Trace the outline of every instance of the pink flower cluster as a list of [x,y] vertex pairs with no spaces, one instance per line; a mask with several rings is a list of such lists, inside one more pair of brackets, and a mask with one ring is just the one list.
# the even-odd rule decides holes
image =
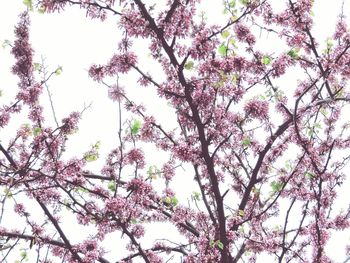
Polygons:
[[128,9],[123,15],[120,20],[119,25],[120,28],[127,31],[130,36],[141,37],[146,38],[151,34],[151,30],[149,28],[149,22],[145,20],[139,12],[133,9]]
[[76,112],[74,112],[70,114],[69,117],[63,119],[62,122],[63,123],[62,127],[62,131],[67,134],[74,132],[77,128],[77,125],[80,118],[80,113]]
[[44,11],[48,13],[58,12],[64,9],[64,8],[68,2],[67,0],[44,0],[42,1],[41,2],[41,9],[42,7]]
[[109,98],[113,100],[114,101],[121,101],[123,97],[124,93],[124,91],[123,87],[122,87],[118,85],[113,85],[109,88],[108,93]]
[[142,169],[144,166],[145,165],[144,154],[142,150],[137,148],[133,148],[135,149],[132,149],[126,154],[125,161],[126,164],[135,164],[137,167]]
[[98,247],[97,241],[92,238],[86,240],[78,246],[76,246],[76,249],[84,254],[83,261],[85,263],[87,263],[96,262],[98,259],[102,254],[101,248],[100,250]]
[[103,80],[106,76],[113,76],[117,74],[118,73],[127,73],[137,62],[137,58],[135,54],[131,52],[130,52],[122,54],[116,55],[115,55],[111,58],[108,64],[104,66],[98,65],[92,65],[89,70],[89,76],[94,80],[99,82]]
[[252,99],[245,104],[244,109],[247,115],[248,116],[262,120],[267,119],[268,117],[268,109],[269,111],[268,103],[265,101],[258,100],[256,99]]
[[29,42],[29,23],[30,25],[29,16],[27,13],[22,13],[20,16],[20,22],[17,26],[15,32],[17,39],[14,43],[11,53],[13,54],[16,59],[16,62],[11,71],[21,79],[19,84],[20,88],[25,89],[33,84],[32,82],[33,80],[33,67],[32,63],[33,55],[33,51]]
[[36,104],[38,100],[39,96],[42,92],[43,88],[42,86],[38,84],[35,84],[19,91],[18,95],[17,93],[17,98],[18,100],[22,100],[25,104],[32,105]]
[[255,41],[255,36],[251,33],[249,28],[241,23],[237,23],[234,28],[236,35],[237,39],[243,42],[245,42],[250,45],[252,45],[254,44],[256,40]]
[[127,53],[126,53],[119,55],[114,55],[111,59],[108,66],[108,70],[109,75],[115,75],[113,74],[119,72],[122,73],[127,73],[134,64],[135,66],[137,62],[137,58],[135,54],[131,52]]

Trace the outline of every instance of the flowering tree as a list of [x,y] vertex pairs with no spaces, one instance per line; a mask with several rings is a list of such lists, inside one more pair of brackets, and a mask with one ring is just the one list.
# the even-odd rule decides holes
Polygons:
[[[348,168],[350,139],[348,116],[350,96],[348,82],[350,75],[350,35],[344,15],[340,13],[333,35],[323,45],[313,34],[313,0],[285,0],[282,8],[276,9],[272,0],[225,0],[223,17],[228,19],[224,25],[209,25],[203,13],[198,17],[197,10],[200,0],[169,0],[153,5],[141,0],[80,0],[25,0],[26,7],[47,13],[58,12],[77,4],[92,19],[106,20],[109,14],[117,18],[123,37],[118,44],[118,49],[104,65],[91,65],[88,76],[107,88],[111,99],[118,105],[120,126],[117,134],[118,142],[107,157],[102,171],[92,171],[88,165],[98,158],[99,142],[82,156],[67,157],[64,152],[68,141],[77,128],[83,112],[74,112],[52,127],[44,118],[44,108],[40,100],[45,86],[61,67],[49,74],[43,64],[33,62],[33,53],[29,38],[29,11],[22,13],[15,29],[16,40],[10,45],[16,61],[11,71],[19,78],[17,94],[12,103],[0,106],[0,128],[4,131],[17,113],[27,116],[27,125],[20,125],[10,141],[0,141],[1,222],[14,211],[19,222],[15,228],[0,224],[0,243],[3,263],[21,247],[20,260],[29,259],[33,262],[176,262],[255,262],[264,253],[270,255],[271,262],[332,262],[332,251],[325,247],[336,231],[348,231],[350,212],[349,206],[342,210],[333,207],[337,200],[348,197],[336,195],[346,179],[344,169]],[[135,103],[118,77],[131,71],[139,75],[138,85],[156,90],[161,99],[173,108],[177,129],[169,130],[148,113],[145,106]],[[153,65],[160,65],[161,72],[154,73],[150,64],[143,63],[132,44],[140,39],[147,45]],[[91,233],[88,238],[79,240],[62,226],[68,214],[75,217],[69,224],[84,226]],[[281,43],[281,51],[259,46],[261,32],[267,32]],[[194,189],[188,202],[182,201],[173,183],[177,178]],[[118,255],[114,256],[103,247],[114,234],[126,241],[124,250],[116,246]],[[149,144],[157,146],[157,155],[167,158],[165,162],[155,165],[147,162],[147,154],[154,154],[143,149]],[[158,240],[146,229],[164,223],[173,227]],[[349,260],[350,248],[344,245],[344,261]],[[36,257],[28,258],[34,250]],[[292,83],[291,76],[299,81]]]

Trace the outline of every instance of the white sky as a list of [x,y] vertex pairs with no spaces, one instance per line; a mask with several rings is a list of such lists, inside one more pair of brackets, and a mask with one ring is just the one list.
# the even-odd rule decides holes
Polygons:
[[[71,137],[68,149],[68,154],[81,154],[89,149],[90,145],[102,140],[101,156],[109,152],[110,148],[117,146],[117,104],[107,98],[107,89],[88,78],[87,70],[92,63],[106,63],[115,51],[120,34],[115,17],[103,22],[85,17],[85,12],[74,6],[59,14],[44,15],[35,13],[31,13],[31,42],[36,54],[35,61],[40,62],[41,56],[45,57],[46,64],[53,72],[58,65],[64,67],[61,75],[53,78],[49,83],[53,97],[57,116],[59,120],[67,116],[70,112],[82,110],[84,106],[93,102],[92,106],[85,112],[79,127],[79,132]],[[147,106],[147,111],[153,113],[164,127],[173,127],[174,123],[169,121],[172,111],[164,102],[157,102],[157,94],[149,87],[138,87],[136,83],[138,77],[135,73],[121,78],[121,82],[132,99],[137,102],[143,101]],[[317,0],[314,11],[316,22],[314,31],[320,38],[325,39],[333,33],[336,17],[340,10],[341,1],[337,0],[327,1]],[[0,43],[7,39],[14,41],[13,30],[18,20],[17,15],[26,8],[20,0],[2,0],[2,7],[0,11]],[[14,61],[10,53],[10,47],[4,49],[0,48],[0,88],[3,92],[0,103],[7,102],[15,93],[17,78],[8,73]],[[338,262],[344,259],[344,245],[350,242],[349,233],[344,233],[329,244],[329,249],[334,252],[334,259]],[[210,10],[207,14],[210,23],[218,22],[222,10],[221,1],[213,0],[205,0],[202,5],[204,10]],[[25,123],[25,120],[19,120],[8,129],[0,130],[0,140],[4,140],[12,135],[18,125]],[[186,188],[182,182],[174,182],[182,186],[184,203],[192,192],[192,188]],[[273,47],[264,33],[260,39],[267,51],[278,47]],[[153,235],[161,234],[168,230],[167,226],[157,226]],[[156,164],[160,157],[155,155],[148,156],[149,162]],[[117,235],[113,242],[108,240],[111,250],[119,241]],[[46,118],[53,124],[53,119],[49,110]],[[345,10],[350,11],[350,1],[346,1]],[[137,52],[145,46],[136,42]],[[260,257],[261,263],[265,257]],[[277,4],[281,0],[275,0]],[[147,53],[142,51],[145,57]],[[97,163],[96,168],[101,164]]]

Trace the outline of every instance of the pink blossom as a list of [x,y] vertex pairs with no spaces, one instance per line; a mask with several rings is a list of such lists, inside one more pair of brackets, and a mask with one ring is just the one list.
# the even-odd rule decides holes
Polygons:
[[50,13],[54,12],[58,12],[62,10],[64,10],[63,9],[67,3],[67,1],[63,0],[44,0],[41,2],[41,6],[45,11],[46,12]]
[[[333,38],[323,53],[312,29],[312,0],[287,1],[278,12],[271,1],[235,1],[227,1],[230,20],[221,25],[211,25],[198,10],[199,0],[169,0],[153,5],[144,1],[113,0],[91,1],[44,0],[37,4],[47,13],[59,12],[70,5],[76,5],[85,10],[88,18],[105,20],[108,14],[115,14],[121,33],[116,44],[116,52],[102,65],[92,64],[88,75],[94,80],[108,86],[108,96],[115,101],[125,100],[124,106],[130,116],[123,114],[116,144],[111,149],[99,171],[99,163],[87,163],[89,155],[104,157],[104,151],[98,152],[97,145],[82,153],[65,153],[72,133],[78,129],[79,113],[73,112],[54,128],[43,118],[53,110],[43,104],[40,98],[45,80],[39,81],[35,78],[42,73],[33,62],[34,53],[29,42],[29,17],[27,13],[22,14],[16,27],[12,53],[15,59],[12,71],[20,80],[10,104],[0,107],[0,126],[6,136],[1,137],[0,166],[0,183],[16,214],[23,217],[23,227],[13,230],[0,227],[1,236],[12,240],[23,239],[36,249],[49,247],[49,256],[59,257],[62,262],[104,262],[102,244],[114,235],[123,239],[128,254],[114,259],[126,263],[141,260],[157,263],[174,260],[177,253],[188,263],[206,263],[234,261],[242,244],[246,252],[241,257],[248,262],[257,262],[261,253],[276,254],[281,262],[297,261],[330,263],[332,254],[325,247],[335,231],[347,231],[350,226],[349,211],[338,212],[332,208],[346,179],[349,156],[346,151],[350,146],[349,128],[345,120],[349,96],[348,83],[350,79],[349,54],[350,35],[344,17],[339,17]],[[172,110],[173,121],[156,119],[159,109],[151,115],[143,104],[134,102],[122,85],[120,74],[131,73],[140,86],[149,86]],[[72,224],[78,223],[94,235],[84,239],[78,235],[71,241],[71,234],[64,226],[66,212],[74,215]],[[156,179],[144,170],[148,152],[142,150],[146,143],[156,147],[159,163],[149,164],[151,174],[159,168],[160,175]],[[162,242],[147,239],[153,235],[147,225],[170,224],[178,235],[173,239],[170,231],[161,233]],[[282,48],[274,49],[267,45],[261,46],[260,32],[278,38]],[[26,198],[39,203],[42,214],[29,214]],[[14,115],[23,111],[21,123],[12,122],[17,130],[4,130]],[[131,134],[129,117],[143,120],[136,134]],[[288,81],[288,73],[297,71],[297,84]],[[150,64],[138,63],[138,57],[149,54]],[[222,56],[220,44],[227,45],[229,52]],[[154,74],[153,63],[159,65],[162,72]],[[183,189],[181,183],[189,187]]]
[[147,251],[147,257],[150,263],[163,263],[163,261],[157,254],[152,251]]
[[122,73],[126,73],[130,70],[132,66],[136,65],[137,61],[137,58],[135,54],[131,52],[130,52],[119,55],[114,55],[109,62],[109,63],[106,69],[107,69],[107,73],[112,76],[118,72]]
[[3,109],[1,109],[0,114],[0,127],[2,127],[2,128],[6,126],[8,123],[10,119],[10,114],[6,111]]
[[115,197],[106,201],[105,204],[106,210],[109,211],[117,213],[125,207],[125,200],[119,197]]
[[93,19],[98,18],[102,21],[103,21],[107,18],[107,14],[106,10],[105,10],[93,5],[88,5],[87,10],[87,16],[91,17]]
[[349,219],[345,218],[347,217],[343,215],[337,215],[335,219],[334,220],[334,228],[339,230],[343,230],[350,227],[350,224]]
[[155,120],[154,117],[145,117],[140,130],[140,136],[143,141],[148,142],[154,139],[155,138],[157,138],[157,134],[160,132],[155,129],[154,124]]
[[145,87],[149,85],[150,85],[151,82],[150,81],[147,77],[141,77],[140,79],[139,77],[138,83],[140,83],[140,85]]
[[343,19],[339,20],[337,23],[335,32],[333,36],[334,39],[338,39],[342,37],[346,32],[348,32],[347,26],[345,22],[344,21],[344,16]]
[[240,41],[248,43],[249,45],[253,45],[255,42],[255,38],[253,34],[251,33],[249,28],[241,23],[236,24],[236,25],[234,29],[237,37]]
[[128,164],[135,164],[137,167],[142,168],[144,167],[145,163],[144,158],[144,154],[142,150],[137,148],[135,148],[131,150],[126,154],[125,162]]
[[83,262],[87,263],[94,262],[101,256],[102,252],[98,247],[96,240],[91,238],[86,240],[77,247],[77,250],[82,252],[83,254],[84,252]]
[[109,88],[108,93],[109,98],[110,98],[114,101],[119,101],[123,98],[124,92],[124,91],[123,87],[117,85],[113,85]]
[[148,37],[150,33],[150,31],[148,27],[148,22],[144,19],[140,13],[135,10],[131,9],[128,9],[121,18],[120,23],[120,27],[126,29],[128,32],[130,36],[137,36]]
[[63,123],[62,130],[65,133],[70,133],[77,129],[77,124],[80,118],[80,114],[78,112],[74,112],[70,114],[69,117],[63,119],[62,122]]
[[142,238],[140,237],[144,236],[145,232],[144,227],[142,225],[138,224],[136,225],[134,225],[131,229],[131,231],[136,238]]
[[15,212],[21,216],[23,216],[28,215],[25,210],[25,208],[23,204],[21,203],[19,203],[15,205]]
[[20,78],[20,82],[19,84],[22,89],[24,89],[32,84],[32,79],[33,67],[32,65],[33,51],[29,42],[29,23],[30,25],[29,16],[27,13],[22,13],[20,16],[20,22],[17,26],[15,32],[17,39],[14,43],[11,53],[13,54],[16,59],[16,64],[12,67],[12,72]]
[[169,181],[170,180],[175,176],[175,167],[174,167],[172,162],[167,162],[169,163],[164,164],[162,169],[164,178]]
[[37,103],[39,96],[42,92],[43,87],[42,86],[38,84],[35,84],[31,86],[21,90],[19,92],[17,95],[17,99],[22,100],[23,100],[24,103],[31,105],[32,104],[33,106],[36,102]]
[[174,146],[174,155],[181,160],[186,162],[190,161],[194,159],[196,155],[193,149],[188,145],[184,143],[183,143],[179,145],[178,144],[175,148]]
[[244,106],[244,109],[247,115],[252,117],[253,118],[261,119],[262,120],[268,118],[268,104],[266,101],[262,101],[255,99],[251,100]]
[[37,104],[33,106],[32,106],[29,112],[28,118],[33,121],[35,122],[39,122],[44,120],[43,115],[43,110],[42,106],[41,106]]
[[94,80],[100,82],[105,76],[105,70],[103,66],[92,65],[89,70],[89,76]]

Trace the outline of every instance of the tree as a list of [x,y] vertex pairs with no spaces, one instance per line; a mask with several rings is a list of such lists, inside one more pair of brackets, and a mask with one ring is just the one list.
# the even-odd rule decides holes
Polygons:
[[[347,196],[338,196],[348,168],[350,139],[348,115],[350,96],[348,82],[350,75],[350,34],[342,11],[339,17],[333,34],[323,44],[314,36],[312,7],[318,3],[310,0],[286,0],[278,12],[273,1],[261,0],[224,1],[224,26],[209,25],[203,13],[197,18],[198,0],[173,0],[152,4],[142,0],[98,1],[47,0],[37,1],[25,0],[28,11],[21,14],[15,30],[16,40],[10,46],[16,61],[11,71],[19,77],[18,90],[13,102],[2,106],[0,116],[0,127],[3,132],[17,113],[26,114],[28,124],[21,125],[8,143],[1,140],[0,178],[2,210],[0,221],[9,216],[13,207],[19,222],[16,230],[0,224],[2,262],[21,246],[21,260],[27,259],[33,251],[38,255],[29,262],[52,262],[58,258],[64,262],[223,262],[255,262],[264,253],[270,255],[271,262],[332,262],[333,254],[326,246],[336,231],[349,231],[350,207],[341,210],[334,206],[336,201]],[[110,15],[117,18],[123,37],[119,40],[118,51],[103,65],[92,65],[88,73],[91,78],[108,88],[109,96],[119,107],[118,143],[110,152],[101,171],[89,170],[89,165],[98,158],[99,143],[94,144],[83,156],[67,157],[65,153],[67,142],[76,131],[84,112],[74,112],[53,126],[44,119],[44,110],[54,111],[54,107],[45,109],[40,99],[49,80],[63,70],[59,67],[49,75],[43,63],[35,63],[29,38],[30,10],[48,13],[59,12],[71,6],[82,7],[90,18],[104,20]],[[173,110],[178,128],[171,130],[147,112],[146,107],[133,101],[119,79],[132,71],[139,75],[138,85],[154,90]],[[104,247],[114,234],[128,242],[122,255],[112,256]],[[65,220],[71,220],[73,214],[75,227],[85,226],[91,234],[86,240],[79,239],[62,226]],[[273,41],[281,41],[280,50],[259,46],[261,32],[269,32]],[[173,187],[176,180],[193,188],[191,200],[184,202],[179,189]],[[145,150],[147,145],[156,146],[157,155],[167,159],[162,164],[147,163],[147,156],[156,154]],[[145,53],[134,48],[133,43],[141,40],[148,48],[152,65],[138,59]],[[158,226],[164,223],[169,227],[169,233],[160,233],[163,238],[159,241],[149,229],[151,225]],[[350,255],[350,247],[343,243],[345,261]],[[153,65],[161,66],[161,72],[153,72]],[[291,76],[299,81],[295,84],[290,81]],[[123,116],[124,108],[130,114]]]

